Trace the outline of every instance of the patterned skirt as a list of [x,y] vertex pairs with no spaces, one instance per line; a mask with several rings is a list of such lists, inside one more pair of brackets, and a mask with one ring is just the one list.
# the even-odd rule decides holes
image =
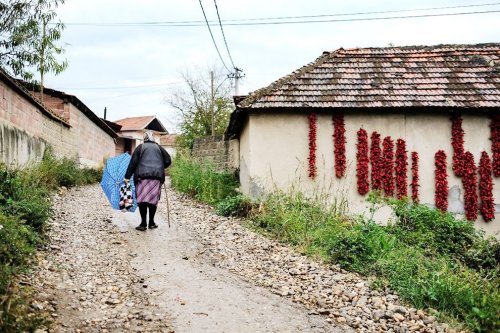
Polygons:
[[143,202],[152,204],[157,205],[160,198],[161,192],[161,184],[160,180],[154,179],[143,179],[138,181],[136,188],[136,196],[138,204]]

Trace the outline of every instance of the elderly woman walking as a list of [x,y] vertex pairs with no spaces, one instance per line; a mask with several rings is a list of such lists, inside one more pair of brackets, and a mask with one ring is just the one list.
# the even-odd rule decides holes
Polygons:
[[[134,151],[123,181],[128,182],[131,176],[134,175],[134,181],[136,185],[136,197],[138,204],[141,217],[141,224],[135,228],[140,231],[144,231],[148,228],[153,229],[158,227],[154,220],[158,202],[160,198],[162,184],[165,182],[165,170],[171,163],[171,158],[165,149],[156,143],[152,132],[149,131],[144,133],[144,143],[139,145]],[[146,222],[148,207],[149,209],[149,226]]]

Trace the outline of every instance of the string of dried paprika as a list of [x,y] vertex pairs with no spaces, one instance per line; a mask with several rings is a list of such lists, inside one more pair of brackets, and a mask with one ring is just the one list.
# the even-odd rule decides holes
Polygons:
[[419,201],[419,191],[418,189],[420,185],[419,184],[419,168],[418,163],[419,159],[418,152],[413,152],[411,153],[412,165],[411,169],[412,171],[412,180],[411,184],[412,192],[412,198],[413,202],[418,203]]
[[435,155],[435,204],[436,208],[442,211],[447,211],[448,205],[448,192],[447,167],[446,154],[443,150],[439,150]]
[[308,159],[309,171],[309,177],[314,179],[316,175],[316,153],[317,145],[316,141],[317,133],[317,115],[314,113],[310,113],[308,117],[309,123],[309,155]]
[[368,175],[368,165],[369,161],[368,154],[368,136],[366,130],[361,128],[357,133],[358,142],[357,143],[357,169],[356,167],[357,175],[357,181],[358,193],[362,195],[367,194],[369,190]]
[[334,132],[333,136],[334,142],[335,174],[338,179],[344,176],[346,168],[346,153],[345,146],[346,142],[345,131],[344,115],[340,113],[333,115],[332,120],[333,120]]
[[397,198],[400,199],[408,195],[407,190],[408,186],[407,179],[407,173],[408,161],[406,146],[406,142],[402,139],[398,139],[396,143],[396,155],[395,170],[396,178],[395,176],[396,182],[396,190]]
[[451,132],[452,136],[453,159],[452,168],[454,173],[457,177],[461,177],[464,171],[463,168],[464,143],[464,132],[462,128],[462,119],[460,115],[456,113],[454,113],[451,118],[452,126]]
[[382,179],[383,189],[386,196],[393,196],[394,192],[394,148],[394,144],[390,136],[384,138],[383,143],[383,164]]
[[474,157],[471,152],[466,151],[463,156],[464,168],[463,170],[462,181],[464,189],[464,205],[465,215],[468,221],[475,221],[478,215],[478,211],[477,174],[477,168],[474,161]]
[[492,156],[492,163],[493,175],[496,177],[500,177],[500,115],[492,115],[490,125],[490,139],[492,142],[491,146]]
[[491,161],[489,155],[484,151],[483,151],[480,158],[479,167],[479,194],[481,202],[480,207],[480,211],[484,221],[489,222],[495,218],[495,211],[493,195],[492,167]]
[[371,183],[372,189],[377,190],[382,189],[382,167],[381,162],[382,154],[380,146],[380,134],[374,131],[371,136],[370,156],[371,168]]

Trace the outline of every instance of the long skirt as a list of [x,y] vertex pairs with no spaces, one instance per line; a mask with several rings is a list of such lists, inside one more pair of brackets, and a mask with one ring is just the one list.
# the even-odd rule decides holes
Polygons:
[[160,180],[154,179],[140,179],[136,187],[136,197],[138,203],[149,203],[155,205],[157,205],[161,195],[161,184]]

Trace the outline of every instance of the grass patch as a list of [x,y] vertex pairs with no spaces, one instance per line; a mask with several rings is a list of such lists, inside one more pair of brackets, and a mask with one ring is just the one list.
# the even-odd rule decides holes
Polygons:
[[300,247],[310,254],[320,254],[323,258],[348,270],[377,277],[377,283],[393,288],[407,302],[418,308],[432,308],[463,323],[472,330],[478,332],[498,331],[500,327],[500,262],[499,241],[493,238],[486,238],[472,226],[470,222],[455,219],[452,215],[443,213],[421,205],[413,205],[403,201],[392,200],[385,203],[392,205],[397,215],[397,222],[385,227],[364,219],[350,220],[335,213],[335,209],[326,209],[299,194],[290,196],[282,193],[276,193],[269,196],[262,204],[259,212],[249,217],[253,225],[264,230],[279,239]]
[[177,190],[181,192],[186,193],[200,201],[208,204],[215,205],[221,201],[229,197],[233,197],[238,194],[235,190],[238,186],[238,181],[233,173],[225,172],[221,173],[217,172],[211,164],[201,164],[186,156],[181,154],[177,154],[173,162],[169,172],[172,182],[172,186]]
[[17,282],[16,275],[29,271],[37,247],[43,240],[43,235],[46,221],[51,217],[51,195],[54,190],[62,186],[68,187],[92,183],[100,179],[101,171],[93,169],[81,169],[75,160],[67,159],[56,159],[49,149],[41,162],[21,169],[12,169],[0,163],[0,332],[30,332],[46,322],[44,318],[34,312],[29,306],[30,290],[21,286]]

